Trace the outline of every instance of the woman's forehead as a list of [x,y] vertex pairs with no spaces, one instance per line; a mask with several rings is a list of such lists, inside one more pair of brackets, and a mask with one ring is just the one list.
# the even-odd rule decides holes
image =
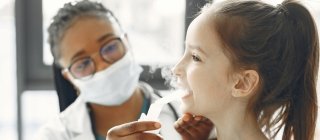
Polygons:
[[61,53],[61,59],[63,59],[65,64],[68,64],[73,54],[80,50],[84,50],[89,46],[98,46],[93,44],[99,44],[100,40],[99,39],[103,36],[107,34],[113,34],[114,36],[118,36],[121,34],[119,30],[114,25],[107,21],[99,19],[94,19],[90,18],[92,19],[83,19],[76,22],[66,31],[64,36],[61,41],[60,47]]
[[113,22],[105,18],[93,17],[83,17],[79,18],[75,21],[74,21],[73,25],[68,28],[76,28],[76,31],[81,31],[85,30],[87,32],[93,32],[106,31],[113,32],[118,33],[116,32],[121,32],[121,28],[119,26],[116,22]]

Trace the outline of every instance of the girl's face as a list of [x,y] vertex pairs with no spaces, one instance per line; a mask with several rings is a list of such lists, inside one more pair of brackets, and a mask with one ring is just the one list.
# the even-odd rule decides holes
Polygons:
[[183,56],[173,69],[173,73],[178,77],[178,85],[189,92],[182,99],[182,108],[184,112],[188,112],[194,114],[207,116],[209,114],[215,113],[228,107],[230,100],[232,97],[231,91],[232,83],[229,76],[231,69],[231,63],[227,56],[224,53],[222,49],[223,45],[215,31],[210,27],[208,19],[201,13],[190,25],[187,32],[186,41],[186,48]]
[[[100,47],[104,47],[109,44],[110,40],[121,36],[121,31],[119,27],[106,20],[90,17],[83,17],[76,20],[71,26],[71,27],[66,30],[62,39],[61,38],[60,47],[61,56],[59,61],[63,68],[67,68],[77,60],[86,57],[91,56],[95,64],[95,72],[100,71],[110,66],[111,64],[106,63],[103,58],[99,56]],[[128,42],[123,42],[126,43]]]

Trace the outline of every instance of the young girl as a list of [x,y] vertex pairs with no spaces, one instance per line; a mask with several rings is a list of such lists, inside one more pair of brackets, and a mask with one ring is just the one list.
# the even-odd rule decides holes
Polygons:
[[[249,1],[227,1],[207,7],[190,25],[187,32],[185,53],[179,63],[174,67],[173,72],[177,77],[179,86],[187,91],[186,95],[182,98],[182,108],[184,112],[207,117],[213,122],[216,128],[218,140],[262,140],[273,139],[280,131],[283,140],[313,140],[317,115],[317,107],[316,84],[318,68],[318,36],[314,21],[309,11],[299,3],[291,0],[286,0],[278,6],[274,6],[258,1]],[[108,136],[112,137],[117,133],[127,130],[124,126],[133,125],[141,131],[153,129],[152,124],[135,122],[116,127],[116,131],[110,130]],[[190,123],[181,118],[175,125],[179,133],[195,131],[187,127]]]

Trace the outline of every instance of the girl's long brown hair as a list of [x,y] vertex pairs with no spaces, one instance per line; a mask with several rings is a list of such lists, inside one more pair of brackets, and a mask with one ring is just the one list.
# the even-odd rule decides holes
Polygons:
[[213,28],[217,31],[225,45],[225,50],[230,57],[234,64],[235,68],[255,69],[260,75],[260,81],[259,92],[250,105],[255,114],[261,127],[271,140],[277,135],[281,128],[284,128],[283,136],[282,140],[288,140],[292,139],[299,140],[312,140],[314,137],[317,114],[317,103],[316,86],[318,67],[318,59],[319,51],[318,36],[315,23],[309,11],[302,5],[295,1],[285,0],[281,5],[274,6],[257,1],[229,1],[218,6],[211,6],[209,13],[211,16]]

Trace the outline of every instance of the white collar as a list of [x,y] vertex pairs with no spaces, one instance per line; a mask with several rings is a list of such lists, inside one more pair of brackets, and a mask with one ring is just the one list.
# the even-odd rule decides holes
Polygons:
[[75,102],[70,105],[67,109],[60,114],[60,119],[63,124],[65,124],[67,131],[68,131],[72,133],[80,134],[87,131],[88,132],[92,132],[91,127],[91,123],[88,109],[86,103],[83,99],[78,97],[75,101]]

